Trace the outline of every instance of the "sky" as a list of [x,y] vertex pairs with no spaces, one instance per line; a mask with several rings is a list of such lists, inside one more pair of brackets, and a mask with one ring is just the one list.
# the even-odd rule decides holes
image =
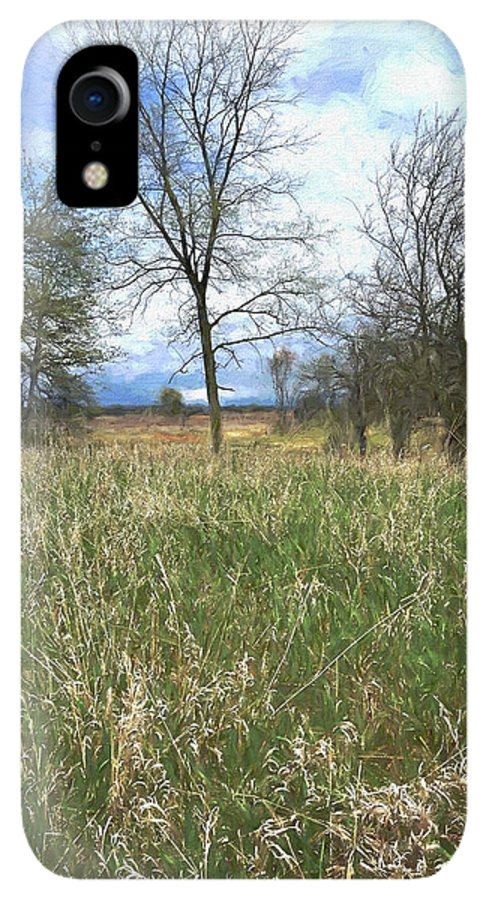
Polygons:
[[[384,165],[392,141],[408,137],[419,109],[449,113],[465,106],[465,83],[463,66],[455,47],[444,33],[426,22],[399,22],[309,23],[293,38],[295,53],[285,75],[285,87],[302,98],[283,112],[284,126],[300,126],[317,135],[313,143],[298,156],[289,157],[282,164],[304,181],[299,198],[304,211],[331,225],[336,235],[324,255],[327,265],[348,271],[368,263],[368,249],[356,230],[359,218],[354,206],[365,207],[371,198],[370,178]],[[179,364],[178,353],[167,348],[161,335],[162,322],[171,311],[155,304],[117,341],[126,357],[108,365],[94,384],[100,403],[151,403]],[[45,34],[34,46],[26,64],[23,88],[23,151],[33,161],[54,161],[55,80],[69,53],[62,26]],[[260,362],[253,351],[246,355],[242,369],[226,372],[226,382],[235,392],[222,398],[231,402],[272,402],[273,396],[266,360],[273,350],[269,347]],[[176,378],[173,383],[189,402],[205,401],[205,388],[200,370]]]

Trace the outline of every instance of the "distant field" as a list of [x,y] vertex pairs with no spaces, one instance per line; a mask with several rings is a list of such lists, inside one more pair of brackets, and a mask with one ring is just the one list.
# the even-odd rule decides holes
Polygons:
[[[206,443],[208,439],[209,425],[209,417],[205,413],[192,415],[185,419],[181,417],[166,417],[154,412],[135,413],[131,412],[120,415],[101,414],[88,421],[88,432],[93,439],[108,441],[144,441],[170,443],[176,441],[187,443]],[[243,437],[247,439],[263,438],[275,431],[277,416],[274,410],[259,412],[223,412],[223,424],[225,433],[228,440],[238,437]]]
[[229,445],[222,459],[212,461],[206,448],[205,418],[181,426],[127,417],[116,423],[102,416],[91,424],[91,434],[67,447],[25,450],[24,475],[23,653],[24,819],[28,839],[43,863],[61,874],[90,877],[314,878],[413,877],[435,872],[459,845],[465,816],[465,623],[464,600],[465,516],[464,473],[439,459],[393,464],[383,452],[366,461],[332,458],[322,452],[323,432],[303,430],[278,440],[270,412],[243,423],[238,416],[224,420]]
[[[106,443],[129,443],[133,445],[143,443],[167,444],[176,443],[208,445],[209,417],[204,413],[191,415],[185,420],[180,417],[166,417],[152,411],[140,413],[132,412],[116,415],[102,414],[89,419],[84,429],[89,439]],[[284,449],[324,449],[328,442],[328,427],[313,421],[298,423],[291,415],[289,431],[283,436],[277,433],[277,414],[275,410],[232,412],[223,410],[223,428],[227,444],[231,446],[248,446],[251,442],[256,446],[280,446]],[[441,449],[440,428],[425,426],[412,433],[412,453],[416,456],[432,455]],[[381,449],[388,453],[390,443],[386,426],[375,426],[368,430],[369,449],[375,451]]]

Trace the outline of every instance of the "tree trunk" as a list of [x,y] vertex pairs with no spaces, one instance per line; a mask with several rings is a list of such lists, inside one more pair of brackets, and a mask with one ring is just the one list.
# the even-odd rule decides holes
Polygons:
[[29,370],[29,385],[23,417],[22,426],[22,432],[23,438],[27,443],[32,439],[33,435],[32,422],[35,409],[36,396],[37,392],[37,384],[39,376],[39,366],[40,342],[37,337],[33,353],[32,361]]
[[35,375],[31,370],[29,381],[29,386],[24,413],[24,422],[27,427],[31,420],[32,415],[33,411],[36,392],[36,379]]
[[223,444],[222,423],[222,417],[218,391],[215,360],[212,344],[211,330],[208,318],[205,297],[199,292],[197,296],[198,316],[205,375],[207,396],[210,410],[210,422],[211,444],[212,450],[215,455],[219,454]]
[[390,427],[392,443],[392,449],[395,460],[398,461],[403,458],[408,448],[409,440],[413,424],[412,417],[409,411],[402,408],[391,413],[389,417],[390,421]]
[[279,408],[278,420],[279,432],[281,435],[285,435],[288,430],[287,416],[287,412],[284,406]]
[[466,454],[466,426],[465,415],[450,423],[445,422],[445,435],[444,448],[448,458],[451,463],[458,463],[462,461]]
[[365,459],[367,447],[365,405],[363,401],[363,394],[358,372],[358,358],[355,357],[355,383],[354,387],[356,430],[360,457]]
[[367,449],[366,425],[362,422],[358,427],[358,437],[359,453],[361,458],[365,458]]

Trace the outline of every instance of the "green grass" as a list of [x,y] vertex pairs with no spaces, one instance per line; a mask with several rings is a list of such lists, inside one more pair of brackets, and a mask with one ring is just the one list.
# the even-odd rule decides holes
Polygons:
[[457,849],[464,823],[465,620],[464,615],[465,503],[463,473],[439,460],[393,464],[381,455],[365,463],[329,458],[319,450],[256,446],[229,448],[222,460],[212,462],[203,446],[120,446],[116,444],[26,451],[24,469],[23,737],[23,803],[26,834],[36,854],[52,871],[79,877],[334,877],[411,877],[434,872]]

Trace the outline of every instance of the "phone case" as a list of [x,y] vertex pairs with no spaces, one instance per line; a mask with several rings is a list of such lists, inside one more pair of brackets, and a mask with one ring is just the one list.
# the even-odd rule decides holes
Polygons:
[[[23,527],[22,671],[22,804],[26,837],[35,855],[52,872],[78,878],[412,878],[435,873],[459,846],[465,820],[465,391],[463,197],[464,72],[457,51],[442,31],[423,22],[120,22],[71,22],[44,34],[28,56],[23,87],[23,199],[25,211],[25,289],[22,340]],[[55,196],[55,80],[73,52],[97,44],[123,44],[137,52],[140,78],[139,193],[135,203],[120,209],[68,209]]]

